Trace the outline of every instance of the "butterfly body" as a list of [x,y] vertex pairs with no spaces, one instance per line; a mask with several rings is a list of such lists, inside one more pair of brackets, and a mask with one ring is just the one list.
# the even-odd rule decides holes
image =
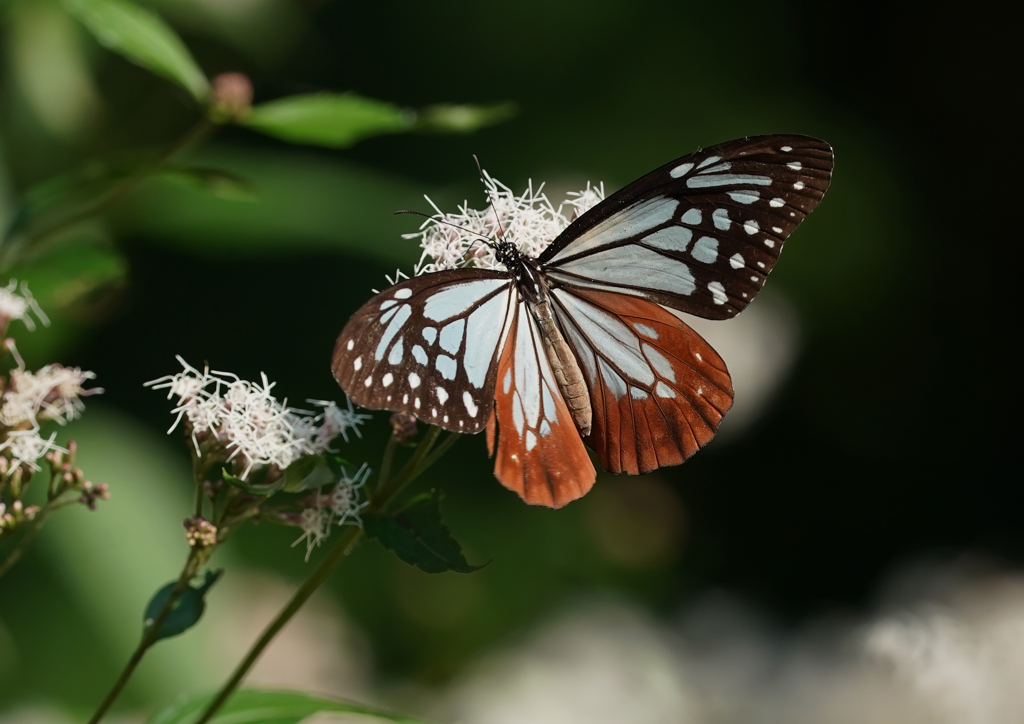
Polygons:
[[522,253],[510,240],[497,241],[495,257],[505,270],[460,268],[414,277],[376,295],[349,320],[338,339],[331,365],[337,381],[353,400],[364,407],[410,412],[426,422],[461,433],[486,431],[498,479],[529,502],[558,507],[586,493],[597,478],[584,439],[607,471],[636,474],[683,462],[712,438],[733,397],[731,381],[722,358],[682,320],[679,312],[726,320],[742,310],[761,288],[787,237],[821,199],[832,175],[832,152],[827,143],[804,136],[761,136],[722,144],[670,162],[617,192],[574,220],[536,259]]

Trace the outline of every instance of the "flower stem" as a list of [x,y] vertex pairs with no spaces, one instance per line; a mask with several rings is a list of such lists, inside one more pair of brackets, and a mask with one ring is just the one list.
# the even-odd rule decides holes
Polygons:
[[157,641],[160,629],[173,609],[175,604],[199,568],[200,558],[196,553],[196,549],[192,549],[175,586],[158,614],[149,626],[135,650],[116,681],[89,721],[89,724],[97,724],[116,700],[132,675],[148,649]]
[[[285,606],[263,632],[195,724],[206,724],[226,702],[238,687],[268,645],[315,591],[329,576],[335,567],[353,548],[363,534],[362,528],[354,527],[347,529],[328,554],[318,565]],[[414,453],[398,475],[392,480],[385,479],[384,473],[389,472],[394,446],[390,445],[386,448],[378,488],[371,498],[368,510],[381,512],[413,480],[424,471],[453,444],[458,435],[452,434],[431,454],[431,450],[441,432],[441,428],[431,426],[427,431]]]

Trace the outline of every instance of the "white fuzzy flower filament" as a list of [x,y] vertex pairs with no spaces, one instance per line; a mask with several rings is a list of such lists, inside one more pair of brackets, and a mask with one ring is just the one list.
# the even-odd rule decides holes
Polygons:
[[243,380],[230,373],[196,369],[177,357],[184,371],[145,383],[150,388],[168,390],[168,399],[177,398],[177,404],[172,411],[177,417],[168,432],[173,431],[184,417],[188,421],[197,454],[201,454],[201,440],[211,435],[223,445],[229,461],[238,461],[244,480],[256,469],[274,465],[282,471],[302,455],[329,452],[331,440],[339,436],[346,440],[349,430],[359,434],[358,427],[368,416],[355,413],[351,406],[344,410],[332,402],[314,401],[322,409],[319,413],[287,407],[287,399],[280,403],[272,394],[273,385],[264,374],[258,383]]
[[577,217],[604,199],[603,184],[567,194],[566,198],[556,209],[543,191],[544,183],[535,190],[531,180],[522,195],[516,195],[506,186],[483,171],[483,181],[490,204],[483,210],[471,209],[465,201],[456,213],[444,213],[427,197],[436,214],[422,223],[418,232],[402,236],[408,239],[418,239],[423,251],[416,269],[416,275],[447,269],[470,266],[488,269],[502,269],[493,251],[482,239],[511,241],[527,256],[536,257]]

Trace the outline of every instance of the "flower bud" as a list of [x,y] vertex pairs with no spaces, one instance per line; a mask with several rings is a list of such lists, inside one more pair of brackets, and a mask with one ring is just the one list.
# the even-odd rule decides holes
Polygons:
[[213,79],[209,113],[210,120],[216,123],[235,123],[244,121],[250,112],[253,96],[253,89],[251,81],[246,75],[236,72],[221,73]]

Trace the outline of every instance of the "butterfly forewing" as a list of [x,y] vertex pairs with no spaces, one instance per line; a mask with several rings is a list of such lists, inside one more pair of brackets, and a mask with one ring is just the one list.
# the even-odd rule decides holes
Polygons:
[[777,135],[751,138],[718,145],[671,162],[615,193],[573,222],[539,258],[552,285],[569,285],[581,288],[613,290],[642,297],[685,312],[712,319],[730,318],[743,309],[760,290],[776,262],[786,239],[819,202],[829,184],[833,163],[831,147],[825,142],[805,136]]
[[409,412],[423,420],[457,432],[474,433],[484,429],[493,407],[498,350],[514,314],[515,291],[508,273],[474,269],[442,271],[404,281],[373,297],[349,320],[337,341],[331,367],[339,384],[357,404],[367,408]]
[[593,427],[587,442],[594,449],[606,471],[636,474],[683,462],[712,438],[724,413],[731,407],[733,394],[730,377],[721,358],[697,333],[660,305],[635,297],[612,292],[555,290],[556,313],[587,380],[593,413]]
[[591,488],[596,478],[596,473],[557,384],[536,323],[524,303],[519,303],[519,310],[499,360],[493,417],[488,428],[488,450],[494,455],[495,421],[499,431],[494,473],[502,484],[518,493],[527,503],[558,507],[582,496]]

